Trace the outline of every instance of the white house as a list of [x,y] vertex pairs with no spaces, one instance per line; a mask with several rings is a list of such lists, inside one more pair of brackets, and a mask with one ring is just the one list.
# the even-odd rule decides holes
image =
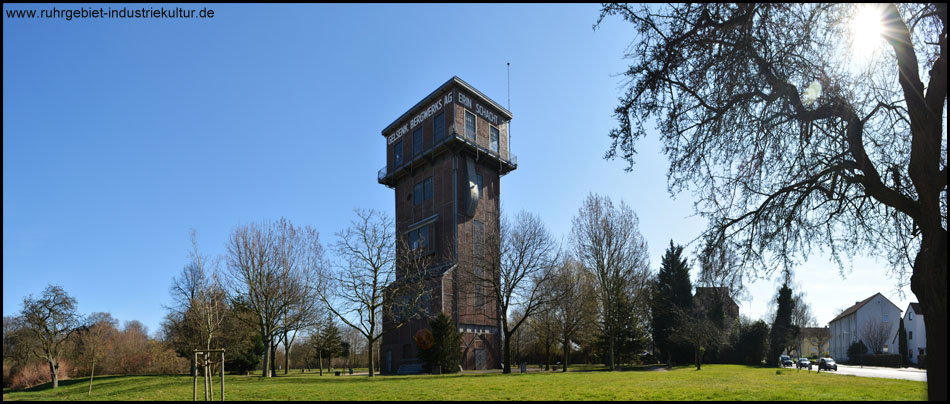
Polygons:
[[[899,327],[899,320],[901,316],[901,310],[879,292],[870,297],[846,309],[829,323],[831,335],[830,353],[833,358],[842,361],[848,361],[847,350],[852,343],[860,340],[872,350],[874,337],[871,331],[876,330],[877,338],[883,342],[883,353],[895,353],[898,348],[896,343],[891,342]],[[888,335],[881,340],[880,335]]]
[[[909,304],[903,318],[905,330],[907,334],[907,355],[911,362],[917,363],[919,355],[926,354],[926,349],[927,345],[926,340],[924,316],[920,308],[919,303],[914,302]],[[897,347],[898,341],[896,333],[892,343]]]

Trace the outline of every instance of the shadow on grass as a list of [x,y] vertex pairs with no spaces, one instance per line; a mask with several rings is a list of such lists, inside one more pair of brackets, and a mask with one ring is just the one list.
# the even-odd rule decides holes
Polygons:
[[[614,371],[661,371],[666,369],[666,365],[662,364],[652,364],[648,365],[627,365],[617,366]],[[609,372],[610,370],[606,367],[594,369],[572,369],[568,366],[568,372]],[[556,372],[559,373],[564,373],[562,372]]]
[[[52,382],[49,382],[21,390],[4,389],[4,393],[21,392],[34,392],[52,389]],[[73,378],[65,380],[60,380],[58,386],[60,387],[64,387],[77,384],[84,384],[88,385],[89,381],[89,377],[84,377],[80,378]],[[126,375],[111,375],[107,376],[95,376],[93,382],[94,388],[100,380],[105,380],[123,378],[128,376]]]

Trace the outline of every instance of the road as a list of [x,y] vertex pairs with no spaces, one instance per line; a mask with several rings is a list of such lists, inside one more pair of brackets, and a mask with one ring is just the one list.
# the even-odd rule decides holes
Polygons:
[[844,365],[838,364],[838,372],[830,371],[829,373],[835,374],[885,378],[899,379],[926,382],[927,378],[926,370],[911,368],[900,368],[866,367]]

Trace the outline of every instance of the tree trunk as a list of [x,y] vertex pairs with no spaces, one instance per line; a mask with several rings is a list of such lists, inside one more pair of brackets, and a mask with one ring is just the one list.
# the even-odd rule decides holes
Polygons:
[[58,387],[58,364],[54,363],[53,361],[49,361],[49,367],[51,375],[52,384],[52,388],[54,388],[54,389]]
[[511,334],[505,331],[505,337],[503,343],[503,374],[511,374],[511,351],[510,340]]
[[190,368],[190,373],[191,377],[196,377],[197,375],[197,366],[194,360],[193,356],[191,356],[190,358],[189,356]]
[[550,352],[551,344],[549,339],[545,337],[545,369],[546,371],[550,370],[550,365],[551,357]]
[[270,364],[270,373],[272,377],[277,375],[276,368],[276,345],[272,341],[271,344],[269,348],[271,353],[270,355],[271,359]]
[[318,361],[319,375],[322,376],[323,372],[323,371],[322,350],[318,350]]
[[[946,293],[947,277],[947,233],[941,228],[931,232],[932,236],[928,238],[926,232],[921,244],[921,249],[915,260],[914,271],[911,280],[911,289],[918,298],[927,323],[925,332],[929,342],[927,348],[927,381],[928,399],[935,401],[947,401],[947,384],[941,381],[947,380],[947,351],[946,347],[947,335],[947,297]],[[935,227],[940,227],[939,219]]]
[[567,370],[568,361],[569,355],[568,357],[569,353],[570,346],[569,348],[570,341],[569,343],[569,339],[565,334],[563,341],[563,362],[562,360],[563,365],[562,372],[566,372]]
[[374,377],[374,360],[373,353],[374,351],[373,346],[373,342],[374,342],[372,338],[368,338],[369,367],[368,371],[369,373],[369,377]]
[[270,346],[271,342],[271,337],[267,331],[266,327],[261,327],[261,334],[263,341],[266,345],[265,349],[264,358],[262,366],[262,377],[270,377],[270,362],[273,360],[271,356]]
[[613,334],[612,333],[608,333],[609,343],[608,366],[610,371],[614,371],[615,370],[614,363],[614,343],[615,343]]
[[91,369],[89,386],[87,396],[91,396],[92,384],[94,376],[95,360],[93,360]]
[[285,339],[285,365],[284,374],[287,375],[289,371],[290,347],[288,346],[286,338]]

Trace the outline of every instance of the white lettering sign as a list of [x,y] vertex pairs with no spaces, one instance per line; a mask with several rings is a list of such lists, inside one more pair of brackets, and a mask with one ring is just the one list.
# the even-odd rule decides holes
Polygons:
[[446,105],[452,102],[452,94],[450,93],[442,99],[438,100],[434,103],[411,119],[408,125],[404,125],[400,127],[387,137],[387,144],[392,144],[408,132],[410,128],[414,128],[431,116],[442,109],[444,104]]
[[476,102],[473,102],[472,98],[468,97],[463,93],[459,91],[458,97],[459,103],[471,110],[474,110],[475,113],[480,116],[484,119],[495,125],[499,125],[499,117],[489,109],[480,105]]

